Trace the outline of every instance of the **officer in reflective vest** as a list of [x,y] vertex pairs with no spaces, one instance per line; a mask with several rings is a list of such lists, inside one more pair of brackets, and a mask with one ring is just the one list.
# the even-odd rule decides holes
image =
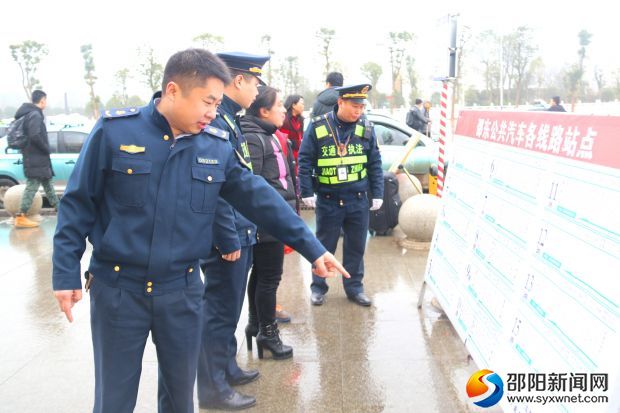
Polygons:
[[[363,258],[368,231],[369,209],[368,198],[372,199],[370,210],[380,209],[383,199],[383,177],[381,158],[372,124],[363,115],[366,99],[371,86],[367,84],[337,87],[339,94],[338,103],[332,112],[313,118],[305,133],[299,153],[299,178],[302,200],[308,206],[316,208],[316,236],[328,250],[334,253],[342,229],[344,233],[343,264],[352,277],[343,281],[345,292],[350,300],[362,306],[370,306],[371,301],[364,292],[363,282],[364,270]],[[327,283],[319,277],[313,276],[311,301],[313,305],[322,305],[328,288]]]

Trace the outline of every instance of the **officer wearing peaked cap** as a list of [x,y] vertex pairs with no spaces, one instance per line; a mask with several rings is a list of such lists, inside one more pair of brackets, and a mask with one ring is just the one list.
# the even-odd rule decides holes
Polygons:
[[[254,397],[237,392],[231,386],[247,383],[256,379],[260,373],[256,370],[242,370],[236,362],[237,342],[234,334],[239,320],[245,295],[248,275],[252,262],[252,248],[256,241],[256,225],[222,199],[218,201],[216,225],[213,234],[213,247],[201,264],[205,277],[203,340],[198,365],[198,397],[201,407],[227,409],[239,409],[252,406],[256,401]],[[248,145],[236,121],[238,113],[251,105],[258,93],[257,85],[263,82],[260,77],[263,65],[269,60],[269,56],[254,55],[241,52],[217,53],[229,69],[232,76],[232,82],[226,86],[222,103],[212,126],[228,131],[230,144],[243,164],[252,169]]]
[[91,327],[95,368],[94,413],[108,412],[125,413],[134,412],[145,344],[150,333],[157,349],[159,373],[158,412],[193,412],[193,392],[199,348],[204,287],[198,269],[198,259],[209,254],[218,195],[256,222],[274,232],[319,266],[322,275],[330,275],[326,268],[339,268],[339,264],[324,249],[294,212],[268,184],[240,165],[228,141],[229,134],[219,128],[206,126],[214,119],[226,83],[230,81],[229,72],[220,59],[203,49],[189,49],[175,54],[168,60],[163,77],[163,92],[155,94],[149,104],[134,111],[112,112],[98,121],[83,147],[60,204],[53,253],[53,289],[61,310],[72,321],[71,307],[81,299],[80,261],[88,238],[93,247],[85,287],[90,293]]
[[[333,111],[314,118],[306,131],[299,153],[299,179],[302,199],[305,204],[316,208],[316,236],[330,252],[335,253],[341,229],[344,233],[343,252],[343,263],[351,275],[350,279],[342,280],[347,298],[359,305],[368,306],[372,303],[364,292],[363,282],[364,270],[363,258],[368,231],[369,209],[369,196],[372,200],[371,210],[379,209],[383,201],[383,175],[380,155],[372,124],[363,115],[365,104],[371,85],[360,84],[335,88],[339,94],[338,102]],[[319,277],[313,276],[311,287],[311,301],[313,305],[322,305],[328,289],[327,283]]]
[[265,83],[261,77],[264,65],[270,60],[270,56],[266,55],[258,55],[241,52],[222,52],[217,54],[217,56],[224,61],[233,75],[240,72],[253,75],[261,85],[265,85]]

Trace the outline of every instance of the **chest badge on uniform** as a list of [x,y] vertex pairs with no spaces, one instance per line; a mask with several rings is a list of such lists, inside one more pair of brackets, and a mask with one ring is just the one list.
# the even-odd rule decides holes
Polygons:
[[212,165],[217,165],[219,164],[219,160],[217,159],[212,159],[200,157],[197,157],[197,161],[199,164]]
[[120,150],[127,153],[131,154],[144,153],[146,149],[147,148],[139,146],[133,145],[120,145]]

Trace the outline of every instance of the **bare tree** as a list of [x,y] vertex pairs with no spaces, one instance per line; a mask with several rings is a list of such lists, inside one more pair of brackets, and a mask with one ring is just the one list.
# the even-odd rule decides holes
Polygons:
[[616,97],[620,97],[620,68],[613,71],[612,74],[614,84],[613,87],[615,89],[615,93]]
[[224,39],[222,36],[216,35],[209,33],[203,33],[193,38],[193,41],[199,43],[203,49],[211,50],[223,45]]
[[565,78],[565,82],[570,94],[571,102],[571,112],[574,111],[575,103],[578,94],[583,93],[584,86],[583,77],[585,71],[584,67],[586,56],[587,47],[591,41],[591,34],[585,30],[581,30],[578,34],[580,47],[578,50],[578,60],[567,72]]
[[570,98],[571,106],[571,112],[574,111],[575,100],[578,93],[579,85],[582,75],[582,73],[577,63],[574,63],[565,71],[564,76],[564,85],[568,92]]
[[143,77],[143,83],[147,85],[151,90],[153,94],[162,88],[161,82],[163,75],[163,67],[156,59],[153,48],[149,46],[139,51],[144,60],[140,65],[139,72]]
[[330,48],[335,34],[335,30],[323,27],[316,33],[316,37],[321,41],[321,47],[320,54],[325,60],[325,75],[330,72],[331,60],[331,52]]
[[601,94],[601,93],[605,86],[605,81],[603,72],[601,68],[597,66],[597,67],[594,68],[594,75],[595,81],[597,85],[597,90],[600,98]]
[[267,53],[270,57],[267,68],[267,82],[271,85],[273,80],[272,73],[272,66],[271,59],[275,53],[273,49],[272,48],[272,42],[271,44],[272,39],[271,35],[267,34],[266,34],[261,37],[261,42],[266,48]]
[[405,63],[407,76],[410,86],[410,93],[409,97],[410,105],[413,106],[415,102],[415,99],[419,97],[418,85],[418,81],[416,72],[415,67],[415,57],[408,55],[405,59]]
[[410,43],[414,37],[413,33],[404,31],[402,32],[389,32],[390,44],[389,48],[392,80],[392,107],[399,106],[404,103],[404,99],[402,95],[402,82],[400,74],[404,56]]
[[592,34],[585,30],[581,30],[578,34],[579,39],[580,47],[578,51],[579,61],[579,65],[582,72],[584,72],[584,64],[586,56],[586,48],[591,42]]
[[514,74],[515,90],[515,105],[519,105],[521,102],[521,95],[523,87],[527,85],[526,79],[528,71],[528,67],[537,49],[533,44],[532,33],[532,29],[526,26],[519,26],[513,35],[512,48],[512,73]]
[[130,76],[129,73],[129,69],[125,68],[122,68],[115,73],[115,78],[118,83],[120,90],[118,93],[119,101],[123,106],[127,106],[128,101],[127,86],[127,81]]
[[92,112],[94,118],[98,118],[100,111],[100,98],[95,94],[94,87],[97,78],[94,73],[95,69],[94,60],[92,54],[92,44],[81,45],[81,52],[84,60],[84,64],[85,74],[84,78],[89,88],[90,102],[90,108]]
[[282,72],[284,84],[284,88],[285,94],[290,94],[299,93],[300,89],[300,80],[298,60],[298,56],[287,56],[285,59],[285,64],[283,65]]
[[529,69],[527,73],[525,85],[526,90],[531,86],[533,86],[535,90],[536,95],[538,96],[541,94],[546,82],[545,65],[540,55],[532,60],[529,66]]
[[131,107],[144,106],[145,102],[138,96],[135,95],[128,97],[126,101],[122,101],[119,95],[116,92],[105,104],[106,109],[118,108],[127,107]]
[[368,79],[372,87],[370,94],[371,102],[373,106],[376,106],[376,97],[377,91],[376,87],[379,79],[383,72],[382,67],[378,63],[372,62],[368,62],[361,66],[361,71],[364,76]]
[[498,36],[493,30],[488,30],[479,34],[476,40],[476,49],[483,68],[482,72],[484,81],[485,89],[488,95],[490,102],[496,102],[497,93],[500,86],[499,83],[499,72],[500,68],[498,51],[500,46],[500,41]]
[[28,40],[19,44],[11,45],[9,47],[13,59],[18,65],[20,69],[22,77],[22,83],[27,99],[31,99],[32,91],[37,88],[41,88],[39,81],[35,77],[37,69],[42,57],[48,54],[47,47],[43,44],[32,40]]
[[514,32],[506,35],[500,36],[501,47],[500,47],[502,55],[500,62],[501,80],[500,80],[502,92],[507,90],[510,98],[510,93],[512,90],[515,77],[515,51],[517,39],[517,34]]

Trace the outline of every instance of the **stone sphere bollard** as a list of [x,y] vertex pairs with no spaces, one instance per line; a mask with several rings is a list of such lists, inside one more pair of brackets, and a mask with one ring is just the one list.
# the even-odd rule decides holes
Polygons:
[[[4,198],[4,208],[13,217],[20,213],[20,209],[22,197],[26,185],[14,185],[6,191]],[[42,196],[37,192],[34,197],[32,204],[26,215],[37,220],[42,207]]]
[[423,192],[422,186],[419,180],[414,176],[410,174],[411,180],[403,173],[396,174],[399,186],[399,190],[398,190],[400,198],[403,203],[408,199],[416,195],[422,194]]
[[396,240],[403,240],[407,238],[406,234],[403,232],[399,225],[395,225],[397,226],[393,228],[392,235]]
[[399,226],[406,235],[408,240],[419,242],[431,242],[437,216],[440,208],[440,199],[434,195],[422,194],[407,199],[402,205],[399,214]]

